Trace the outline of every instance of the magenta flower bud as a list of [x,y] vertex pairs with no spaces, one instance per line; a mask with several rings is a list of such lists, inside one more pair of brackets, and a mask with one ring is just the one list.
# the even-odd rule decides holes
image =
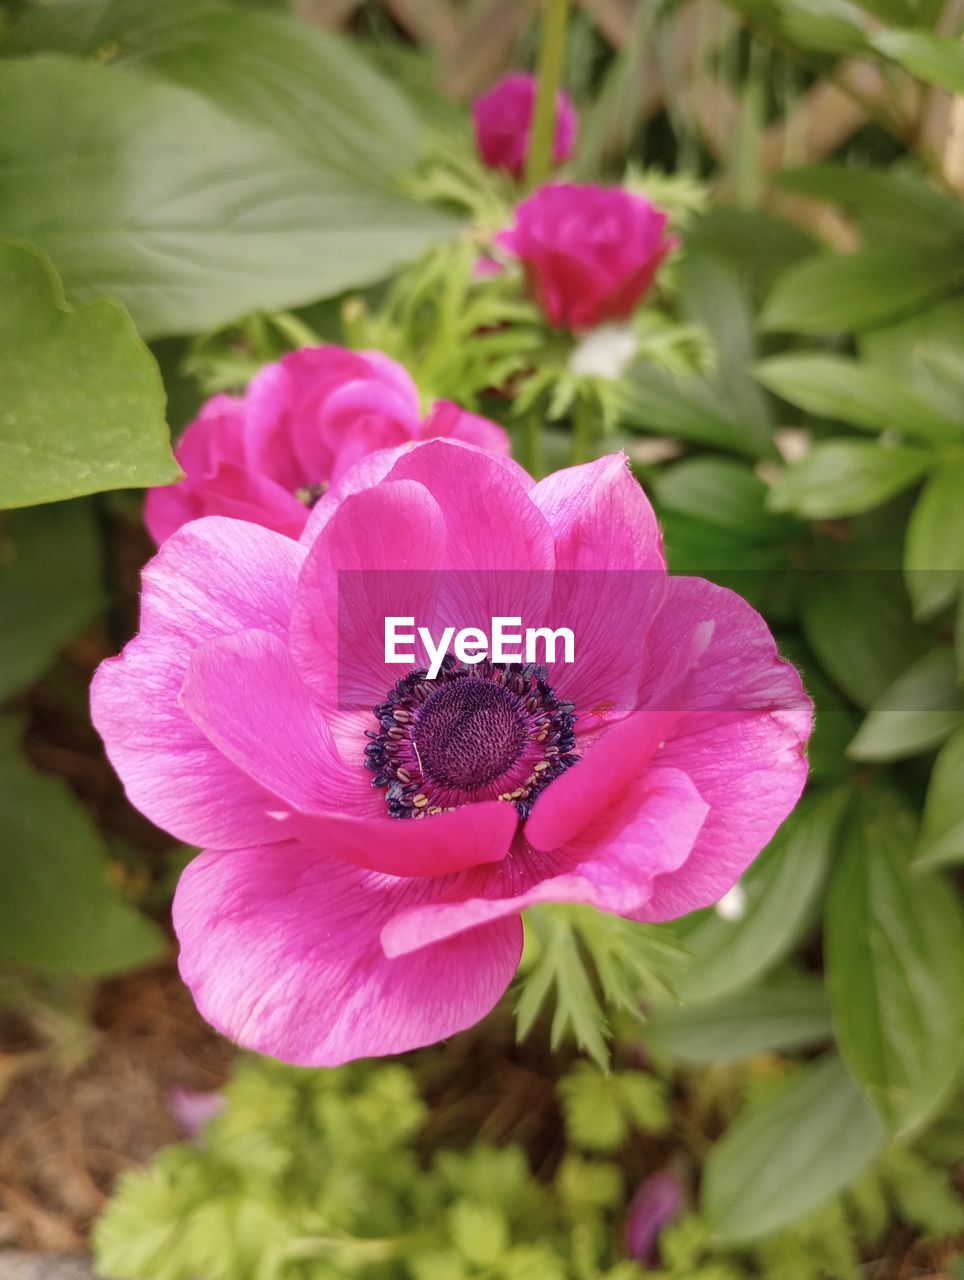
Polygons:
[[[523,172],[528,154],[537,88],[536,77],[525,73],[513,73],[503,78],[487,93],[476,99],[473,110],[476,138],[480,154],[487,167],[504,170],[518,178]],[[578,126],[578,116],[570,97],[563,89],[557,94],[556,121],[552,158],[557,165],[565,162],[572,153]]]
[[435,405],[426,420],[422,418],[416,386],[404,368],[379,352],[355,352],[334,345],[298,350],[259,371],[243,399],[220,394],[207,402],[183,435],[174,452],[185,476],[178,484],[149,490],[144,514],[148,529],[158,545],[188,521],[209,515],[234,516],[298,539],[318,498],[353,465],[373,451],[444,435],[505,455],[509,451],[508,437],[501,427],[446,402]]
[[657,1246],[661,1232],[678,1214],[681,1203],[681,1189],[675,1175],[667,1168],[651,1174],[639,1187],[629,1205],[624,1231],[624,1244],[628,1255],[648,1268],[654,1266],[658,1260]]
[[497,244],[522,262],[531,292],[553,327],[579,332],[591,329],[606,321],[625,319],[633,312],[649,288],[658,268],[676,241],[667,234],[668,217],[643,198],[618,187],[561,183],[543,186],[516,208],[514,226],[496,236]]

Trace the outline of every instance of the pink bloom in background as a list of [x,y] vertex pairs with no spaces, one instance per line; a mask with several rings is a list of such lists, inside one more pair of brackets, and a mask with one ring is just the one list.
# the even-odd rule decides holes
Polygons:
[[[175,837],[205,849],[182,874],[173,907],[182,975],[207,1021],[242,1045],[298,1064],[325,1065],[420,1047],[471,1025],[493,1008],[515,973],[522,945],[521,910],[537,902],[580,902],[636,920],[662,921],[713,903],[729,890],[795,805],[804,783],[811,708],[795,669],[780,659],[763,619],[737,595],[700,579],[668,577],[654,511],[620,455],[564,470],[536,483],[512,461],[448,439],[371,454],[334,482],[312,511],[300,543],[252,523],[216,517],[189,523],[171,536],[145,570],[140,631],[121,654],[100,666],[92,690],[93,717],[132,802]],[[423,654],[401,667],[384,663],[384,618],[413,615],[433,631],[521,614],[529,625],[567,626],[575,632],[575,662],[465,664],[450,656],[435,682],[427,679]]]
[[679,1213],[682,1201],[681,1190],[676,1176],[667,1168],[651,1174],[638,1188],[629,1205],[624,1231],[624,1242],[628,1256],[640,1262],[648,1269],[656,1265],[658,1258],[658,1243],[661,1232]]
[[224,1111],[227,1105],[227,1098],[219,1091],[200,1091],[180,1086],[174,1086],[169,1091],[167,1097],[168,1107],[173,1117],[182,1130],[186,1138],[196,1142],[200,1140],[209,1122]]
[[[504,77],[489,91],[475,100],[473,107],[475,132],[479,150],[486,167],[504,170],[517,177],[523,174],[528,153],[537,89],[536,77],[526,73],[513,73]],[[572,155],[578,124],[578,116],[569,96],[563,89],[557,93],[556,119],[552,159],[555,164],[563,164]]]
[[426,420],[422,420],[417,390],[405,368],[378,352],[359,353],[332,345],[296,351],[259,371],[243,399],[220,394],[207,402],[174,450],[186,477],[178,484],[149,490],[145,512],[147,527],[158,545],[185,522],[207,515],[225,515],[247,520],[297,538],[306,524],[311,506],[328,486],[368,452],[446,434],[498,453],[508,453],[509,441],[501,427],[445,401],[436,404]]
[[586,331],[606,321],[628,318],[648,290],[659,267],[676,242],[667,233],[668,218],[642,198],[621,188],[560,183],[543,186],[516,208],[514,226],[496,236],[496,243],[522,262],[531,293],[555,328]]

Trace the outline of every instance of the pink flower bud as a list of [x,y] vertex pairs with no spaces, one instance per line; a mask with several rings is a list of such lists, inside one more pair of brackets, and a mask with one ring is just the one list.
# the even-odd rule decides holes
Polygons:
[[629,1206],[624,1231],[624,1244],[628,1255],[648,1268],[656,1264],[658,1240],[663,1228],[675,1218],[679,1211],[681,1203],[681,1190],[676,1176],[667,1168],[652,1174],[639,1186]]
[[643,198],[620,188],[562,183],[543,186],[516,208],[514,226],[495,237],[499,245],[522,262],[531,292],[554,327],[574,331],[586,331],[606,321],[628,318],[648,290],[659,267],[676,242],[666,233],[668,218]]
[[[473,109],[476,137],[480,154],[487,167],[504,170],[517,177],[523,173],[528,152],[537,87],[536,77],[525,73],[513,73],[503,78],[487,93],[476,99]],[[569,95],[561,89],[557,96],[555,132],[552,159],[555,164],[564,163],[572,153],[578,125],[578,117]]]

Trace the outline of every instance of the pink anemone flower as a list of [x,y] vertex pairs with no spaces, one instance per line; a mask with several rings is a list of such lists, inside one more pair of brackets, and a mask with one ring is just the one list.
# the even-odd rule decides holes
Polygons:
[[[408,1050],[449,1036],[484,1017],[507,988],[521,955],[523,909],[534,903],[580,902],[636,920],[662,921],[713,903],[729,890],[793,807],[804,784],[811,708],[796,670],[779,658],[764,620],[737,595],[703,580],[667,576],[656,517],[623,457],[617,454],[534,481],[512,461],[457,442],[439,440],[370,455],[336,482],[314,508],[300,543],[252,523],[211,516],[180,528],[145,569],[140,633],[96,674],[92,694],[93,717],[133,804],[176,837],[205,849],[183,872],[173,904],[182,975],[207,1021],[245,1047],[304,1065],[325,1065]],[[451,645],[433,681],[420,640],[402,664],[386,664],[385,619],[425,620],[438,653],[442,625],[475,626],[514,615],[574,633],[573,662],[562,648],[546,663],[461,659]]]
[[181,437],[174,453],[185,474],[178,484],[149,490],[144,514],[149,532],[159,545],[185,522],[207,515],[226,515],[260,524],[297,538],[306,525],[311,508],[327,487],[367,453],[408,442],[447,435],[498,453],[509,453],[508,437],[500,426],[446,401],[437,402],[427,417],[422,418],[416,386],[404,368],[380,352],[357,352],[331,345],[297,350],[260,370],[243,398],[219,394],[208,401]]

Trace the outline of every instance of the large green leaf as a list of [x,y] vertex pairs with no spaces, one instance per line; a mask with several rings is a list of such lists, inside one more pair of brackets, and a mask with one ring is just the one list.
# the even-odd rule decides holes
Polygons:
[[288,144],[284,138],[231,116],[196,93],[148,75],[54,57],[7,59],[0,75],[0,230],[29,239],[50,255],[72,299],[111,294],[124,300],[144,335],[196,332],[231,321],[252,309],[292,306],[382,279],[434,241],[452,234],[454,223],[442,215],[355,178]]
[[808,923],[832,856],[848,796],[842,788],[831,791],[806,796],[741,881],[746,907],[738,919],[725,919],[713,909],[688,918],[681,928],[683,942],[693,958],[673,985],[680,998],[691,1004],[714,1001],[747,986],[782,960],[796,944]]
[[859,343],[861,354],[889,379],[899,380],[904,386],[914,389],[947,416],[956,419],[960,417],[964,400],[964,294],[941,302],[927,310],[861,335]]
[[647,432],[697,442],[752,457],[759,457],[764,451],[752,431],[721,409],[712,385],[704,378],[696,375],[682,379],[642,359],[634,365],[627,377],[616,387],[621,420],[628,425]]
[[915,868],[924,869],[964,862],[964,731],[964,727],[960,727],[941,748],[932,772],[926,798],[920,832],[915,853]]
[[914,76],[957,94],[964,94],[964,46],[959,39],[922,30],[906,30],[892,29],[878,32],[871,41],[875,48],[898,63]]
[[18,511],[0,521],[0,701],[27,685],[43,672],[60,648],[89,622],[102,602],[101,567],[102,552],[94,512],[90,503],[75,502]]
[[884,1130],[878,1115],[851,1079],[835,1053],[802,1069],[778,1097],[745,1111],[711,1150],[703,1172],[702,1210],[720,1243],[738,1244],[760,1238],[805,1215],[838,1193],[864,1169],[883,1146]]
[[929,618],[956,600],[964,579],[964,460],[947,459],[928,480],[914,509],[908,526],[904,562],[906,583],[918,617]]
[[38,773],[25,763],[17,746],[21,728],[15,720],[0,720],[0,952],[17,961],[46,969],[86,975],[105,975],[151,961],[163,952],[164,940],[160,930],[120,897],[109,881],[107,851],[88,813],[60,779]]
[[964,722],[964,694],[957,685],[957,673],[954,654],[949,647],[933,648],[884,691],[872,708],[848,748],[850,758],[865,761],[884,761],[904,758],[930,749],[942,742]]
[[807,642],[832,680],[857,704],[868,710],[907,668],[928,650],[928,639],[924,631],[914,625],[900,575],[894,571],[842,567],[839,572],[829,569],[807,575],[803,593],[802,620]]
[[911,172],[889,172],[840,164],[818,164],[780,173],[776,179],[779,185],[799,195],[838,203],[857,216],[868,242],[873,244],[893,240],[903,243],[930,244],[960,243],[964,238],[964,212],[959,201],[931,187]]
[[158,368],[121,305],[105,300],[75,310],[64,303],[60,282],[42,257],[22,246],[0,241],[0,359],[3,369],[3,392],[0,401],[0,507],[19,507],[117,488],[162,485],[174,481],[181,474],[172,454],[164,416],[165,394]]
[[727,410],[727,416],[743,424],[743,430],[752,435],[762,451],[772,436],[773,423],[768,402],[751,374],[756,352],[753,311],[745,289],[735,268],[712,253],[696,253],[691,248],[679,266],[680,306],[684,317],[692,323],[703,326],[712,336],[717,356],[717,366],[710,380],[717,400]]
[[932,1115],[956,1077],[964,1048],[964,931],[955,894],[939,875],[923,876],[907,872],[915,837],[914,825],[904,807],[890,795],[878,791],[866,799],[860,821],[854,823],[832,881],[826,920],[827,974],[837,1041],[851,1071],[899,1133],[916,1128]]
[[769,509],[778,512],[792,512],[800,516],[817,520],[856,515],[874,509],[919,480],[934,463],[934,455],[924,450],[901,446],[884,447],[875,443],[842,439],[818,443],[798,462],[787,468],[769,494]]
[[922,396],[877,368],[842,356],[808,353],[777,356],[757,364],[756,375],[765,386],[791,403],[815,415],[838,420],[861,428],[879,432],[889,428],[926,443],[952,443],[964,440],[964,407],[956,417],[945,414],[939,405],[933,406]]
[[748,541],[777,540],[799,527],[768,512],[765,505],[767,486],[747,464],[729,459],[698,455],[657,471],[652,484],[654,497],[661,508],[705,522],[724,532]]
[[346,172],[383,186],[390,175],[415,163],[420,127],[415,111],[391,81],[376,72],[359,52],[356,44],[285,16],[204,0],[103,0],[98,4],[31,5],[9,33],[8,49],[17,53],[44,50],[105,58],[117,66],[146,68],[199,93],[237,117],[272,130],[288,144]]
[[739,1061],[759,1053],[794,1050],[830,1040],[832,1036],[829,1008],[822,982],[812,977],[791,973],[750,988],[706,1002],[679,1006],[661,1006],[650,1011],[645,1028],[645,1041],[654,1049],[677,1061],[697,1065],[715,1065]]
[[760,321],[769,330],[808,333],[828,333],[869,328],[883,324],[938,298],[955,293],[964,278],[964,248],[912,248],[903,246],[890,248],[873,247],[846,254],[819,254],[793,267],[780,277],[768,298]]

